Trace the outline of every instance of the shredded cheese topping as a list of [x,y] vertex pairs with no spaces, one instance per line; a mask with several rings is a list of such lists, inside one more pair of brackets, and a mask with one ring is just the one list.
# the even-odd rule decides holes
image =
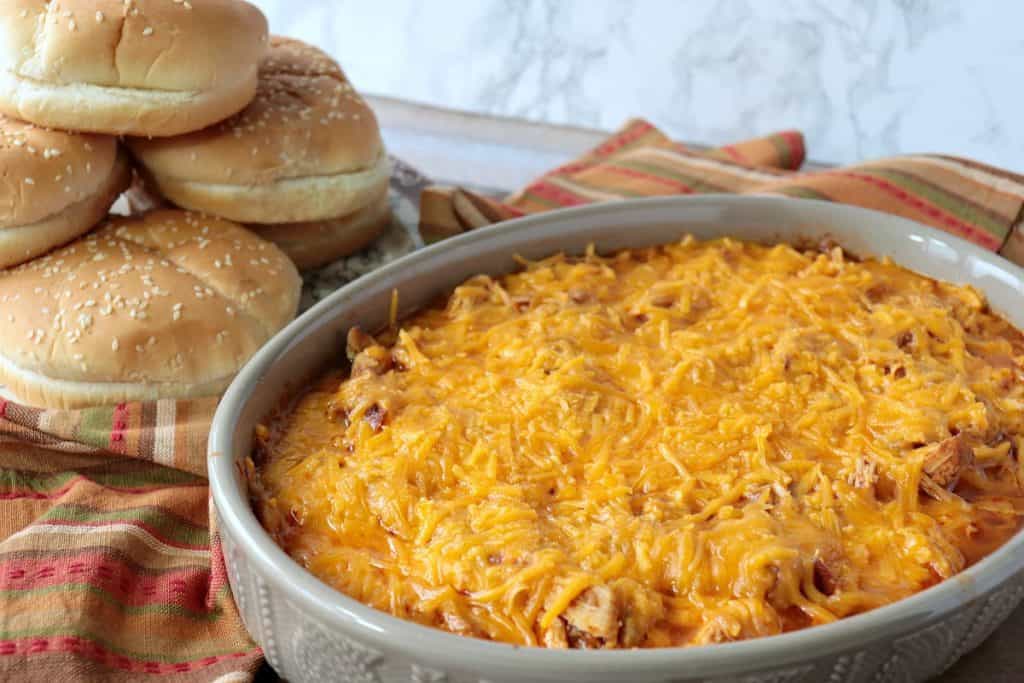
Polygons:
[[392,614],[469,636],[547,647],[650,647],[709,643],[768,635],[828,622],[898,600],[954,575],[1007,540],[1019,528],[1023,474],[1018,458],[1024,433],[1024,338],[971,288],[933,281],[885,261],[851,261],[838,249],[804,252],[785,245],[766,247],[724,239],[703,244],[688,238],[679,244],[576,259],[557,255],[499,280],[478,276],[458,287],[443,308],[425,310],[380,342],[355,330],[350,336],[351,376],[333,375],[268,432],[261,429],[254,484],[257,511],[278,542],[311,572],[350,596]]

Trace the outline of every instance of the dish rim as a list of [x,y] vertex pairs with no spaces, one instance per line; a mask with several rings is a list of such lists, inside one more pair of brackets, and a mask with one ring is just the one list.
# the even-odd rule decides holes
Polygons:
[[522,230],[558,219],[581,218],[615,209],[700,204],[811,204],[833,211],[903,225],[909,234],[947,243],[962,254],[985,262],[1024,287],[1024,270],[1001,257],[959,237],[901,217],[864,208],[816,200],[766,196],[705,195],[684,197],[658,197],[588,205],[528,216],[471,231],[408,254],[349,283],[321,301],[272,338],[242,369],[220,402],[210,428],[208,467],[211,492],[221,526],[229,531],[259,575],[320,624],[350,623],[347,631],[359,630],[358,638],[386,652],[400,650],[404,655],[421,660],[463,658],[467,661],[483,661],[496,668],[514,668],[524,664],[524,655],[532,665],[568,667],[574,673],[627,673],[637,668],[670,670],[685,666],[688,677],[719,670],[724,665],[737,672],[763,667],[768,660],[774,667],[844,651],[905,631],[908,622],[921,627],[991,591],[1024,569],[1024,530],[1019,531],[1000,548],[963,572],[913,595],[867,612],[784,634],[709,645],[638,649],[596,650],[559,650],[502,643],[462,636],[406,620],[372,608],[322,582],[285,553],[262,527],[236,480],[233,431],[246,403],[261,387],[260,378],[324,315],[341,305],[358,286],[399,276],[402,270],[431,259],[441,252],[490,240],[508,231]]

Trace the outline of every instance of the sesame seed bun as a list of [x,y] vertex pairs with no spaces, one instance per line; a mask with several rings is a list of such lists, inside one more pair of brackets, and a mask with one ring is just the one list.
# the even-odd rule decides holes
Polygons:
[[255,94],[258,64],[266,48],[267,22],[260,10],[241,0],[11,0],[0,14],[0,112],[48,127],[80,131],[151,136],[175,135],[198,130],[233,115],[245,107]]
[[374,201],[389,181],[389,168],[376,118],[364,100],[353,89],[338,64],[320,50],[295,40],[273,36],[260,68],[257,96],[244,111],[224,122],[192,134],[164,139],[129,138],[129,148],[146,171],[150,185],[174,204],[246,223],[274,224],[325,220],[351,214]]
[[280,250],[241,227],[223,220],[176,210],[160,210],[136,217],[110,217],[94,232],[46,256],[0,274],[0,381],[18,401],[43,407],[68,408],[163,398],[184,398],[219,394],[256,350],[296,315],[301,283],[294,266]]
[[247,226],[260,237],[276,244],[293,262],[302,271],[324,266],[359,250],[383,233],[390,223],[392,215],[386,188],[378,197],[368,205],[347,216],[319,221],[270,225],[251,224]]
[[85,233],[100,221],[130,180],[130,166],[126,155],[120,152],[115,137],[84,135],[44,129],[0,115],[0,255],[0,268],[12,266],[40,255]]

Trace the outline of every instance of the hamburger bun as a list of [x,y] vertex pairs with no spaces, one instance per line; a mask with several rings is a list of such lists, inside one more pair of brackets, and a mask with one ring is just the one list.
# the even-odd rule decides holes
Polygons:
[[267,22],[260,10],[243,0],[67,0],[44,2],[38,0],[11,0],[0,14],[0,112],[44,126],[69,130],[150,136],[176,135],[198,130],[237,113],[248,104],[256,90],[258,64],[266,48]]
[[150,139],[130,138],[127,142],[153,189],[178,206],[202,211],[245,223],[273,224],[319,221],[355,213],[377,199],[389,181],[389,168],[375,115],[350,84],[338,64],[320,50],[295,40],[273,36],[259,70],[259,83],[255,99],[238,115],[202,131],[172,138]]
[[376,199],[366,206],[347,216],[319,221],[270,225],[251,224],[247,226],[260,237],[276,244],[293,262],[301,270],[315,269],[324,266],[359,250],[381,235],[390,224],[392,215],[386,188]]
[[110,217],[94,232],[46,256],[0,274],[0,381],[17,400],[33,405],[65,409],[138,400],[199,397],[221,393],[241,367],[256,350],[296,315],[301,282],[293,265],[280,250],[241,227],[226,221],[177,210],[161,210],[135,217]]
[[44,129],[0,115],[0,209],[0,269],[27,261],[69,241],[88,231],[98,223],[130,181],[131,173],[127,156],[119,150],[116,139],[108,136],[86,135]]

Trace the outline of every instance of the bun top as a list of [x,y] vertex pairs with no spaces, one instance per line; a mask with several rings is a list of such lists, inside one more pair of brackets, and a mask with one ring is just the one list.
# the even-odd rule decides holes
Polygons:
[[96,193],[106,184],[117,158],[117,143],[116,138],[98,135],[80,134],[45,129],[0,115],[0,229],[28,225],[53,215]]
[[202,384],[231,376],[268,339],[292,319],[296,313],[301,283],[295,267],[278,248],[233,223],[178,210],[159,210],[135,217],[110,217],[97,231],[44,257],[0,274],[0,356],[25,371],[64,381],[156,383],[167,382]]
[[172,138],[149,139],[131,138],[127,144],[152,173],[189,181],[241,185],[264,184],[284,179],[339,174],[368,169],[379,163],[383,148],[377,121],[371,109],[351,85],[337,63],[321,50],[296,40],[274,36],[260,66],[257,96],[247,108],[232,118],[198,132]]
[[0,15],[0,67],[35,82],[63,84],[86,83],[91,85],[179,92],[199,92],[216,89],[252,73],[266,49],[267,29],[266,17],[254,6],[241,0],[10,0]]

